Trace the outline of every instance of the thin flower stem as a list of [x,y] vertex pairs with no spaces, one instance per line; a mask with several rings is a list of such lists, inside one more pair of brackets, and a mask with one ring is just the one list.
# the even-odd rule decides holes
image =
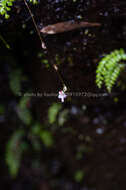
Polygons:
[[35,20],[32,13],[30,8],[27,2],[25,1],[27,0],[24,0],[24,2],[27,8],[32,19],[34,25],[38,34],[39,38],[41,42],[42,45],[44,42],[42,39],[40,32],[38,28]]
[[[36,22],[34,18],[31,10],[27,2],[25,1],[27,0],[24,0],[24,2],[27,8],[32,19],[34,25],[36,29],[38,35],[41,42],[41,48],[44,47],[46,47],[44,41],[41,36],[40,32],[37,26]],[[64,86],[67,90],[67,88],[65,84],[63,79],[58,70],[58,67],[50,61],[50,64],[56,72],[58,76],[58,77],[60,80],[63,86],[64,89]],[[48,49],[47,51],[48,55],[49,55]]]
[[61,76],[61,75],[58,70],[58,67],[54,64],[53,63],[53,68],[54,68],[59,78],[62,83],[63,87],[67,87],[66,86],[62,77]]

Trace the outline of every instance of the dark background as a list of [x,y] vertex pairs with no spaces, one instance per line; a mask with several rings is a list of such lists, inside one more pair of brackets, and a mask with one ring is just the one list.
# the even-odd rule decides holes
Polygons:
[[[29,5],[39,28],[47,25],[69,20],[78,20],[81,16],[83,20],[90,22],[97,22],[101,23],[101,27],[91,28],[84,28],[64,33],[49,36],[42,35],[48,50],[41,50],[41,44],[27,9],[22,1],[15,2],[10,19],[4,20],[1,16],[0,34],[12,48],[7,49],[4,43],[0,40],[0,103],[4,108],[4,112],[1,113],[0,120],[1,129],[0,136],[0,150],[1,154],[0,161],[1,168],[0,177],[0,189],[24,190],[27,189],[50,190],[54,189],[69,190],[125,190],[126,188],[126,123],[125,74],[119,78],[123,83],[122,89],[115,85],[110,95],[104,87],[99,90],[95,83],[95,73],[97,65],[101,57],[116,49],[122,48],[126,49],[126,2],[122,0],[112,0],[108,1],[104,0],[77,0],[74,2],[71,0],[41,0],[37,6]],[[23,74],[28,79],[21,83],[22,94],[30,90],[35,93],[58,93],[62,88],[62,84],[52,67],[46,68],[46,64],[43,63],[43,59],[56,63],[56,56],[58,56],[58,63],[59,70],[70,92],[82,92],[100,94],[101,96],[93,97],[83,96],[84,97],[73,96],[66,99],[63,105],[57,97],[30,97],[29,105],[26,105],[32,116],[32,121],[27,127],[17,113],[17,106],[22,98],[14,95],[10,87],[10,82],[9,74],[16,69],[22,70]],[[26,132],[23,140],[28,146],[27,150],[22,154],[19,170],[15,178],[10,174],[6,160],[6,146],[11,136],[17,129],[22,129]],[[32,138],[28,134],[35,122],[39,123],[51,134],[54,141],[53,145],[48,147],[44,142],[39,139],[39,135],[35,137],[39,142],[40,150],[36,151],[32,146]],[[53,124],[49,123],[48,116],[49,108],[55,103],[62,107],[58,113],[56,119]],[[64,110],[67,110],[67,118],[61,127],[58,119]],[[78,171],[81,171],[81,178],[77,178]],[[21,148],[17,145],[17,151]],[[37,161],[38,167],[34,166]],[[107,96],[102,96],[105,92]]]

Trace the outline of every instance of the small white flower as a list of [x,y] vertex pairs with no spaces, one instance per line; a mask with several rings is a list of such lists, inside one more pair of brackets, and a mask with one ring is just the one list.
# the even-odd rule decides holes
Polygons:
[[61,102],[64,102],[64,99],[68,96],[63,92],[65,91],[59,91],[59,93],[58,98],[61,99]]

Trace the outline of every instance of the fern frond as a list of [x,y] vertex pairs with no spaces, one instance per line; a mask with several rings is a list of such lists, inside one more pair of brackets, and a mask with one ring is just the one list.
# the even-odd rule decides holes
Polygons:
[[106,82],[105,83],[106,89],[107,87],[108,92],[111,92],[111,90],[113,86],[115,83],[115,82],[117,79],[122,69],[124,69],[125,66],[123,65],[119,65],[114,68],[114,71],[111,72],[110,75],[109,80]]
[[97,67],[96,74],[96,83],[99,88],[103,87],[102,86],[104,82],[106,87],[109,93],[110,91],[111,93],[111,90],[117,79],[120,73],[124,68],[125,67],[123,63],[120,63],[120,61],[126,60],[126,54],[123,49],[119,49],[121,50],[116,50],[107,55],[103,58],[102,58]]

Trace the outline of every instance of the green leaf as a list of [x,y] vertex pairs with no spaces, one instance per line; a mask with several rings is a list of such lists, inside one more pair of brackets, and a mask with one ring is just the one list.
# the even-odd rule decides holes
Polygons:
[[53,138],[51,132],[50,132],[46,130],[42,130],[40,133],[40,137],[42,141],[45,145],[45,146],[49,147],[53,145]]
[[22,138],[24,135],[24,131],[22,130],[17,130],[11,137],[8,142],[6,146],[6,150],[5,159],[8,166],[9,171],[12,177],[16,177],[18,173],[20,165],[21,159],[21,158],[23,151],[28,147],[22,142]]
[[62,107],[60,103],[55,103],[51,105],[48,111],[48,119],[50,124],[53,124],[56,120],[57,115],[59,111],[60,111]]
[[76,182],[78,182],[78,183],[82,181],[84,177],[84,171],[83,170],[80,170],[76,171],[76,172],[74,177]]
[[17,113],[19,117],[24,123],[24,124],[29,125],[31,124],[32,120],[32,115],[28,107],[29,101],[30,101],[30,97],[24,97],[26,96],[22,97],[20,101],[18,106],[17,107]]

